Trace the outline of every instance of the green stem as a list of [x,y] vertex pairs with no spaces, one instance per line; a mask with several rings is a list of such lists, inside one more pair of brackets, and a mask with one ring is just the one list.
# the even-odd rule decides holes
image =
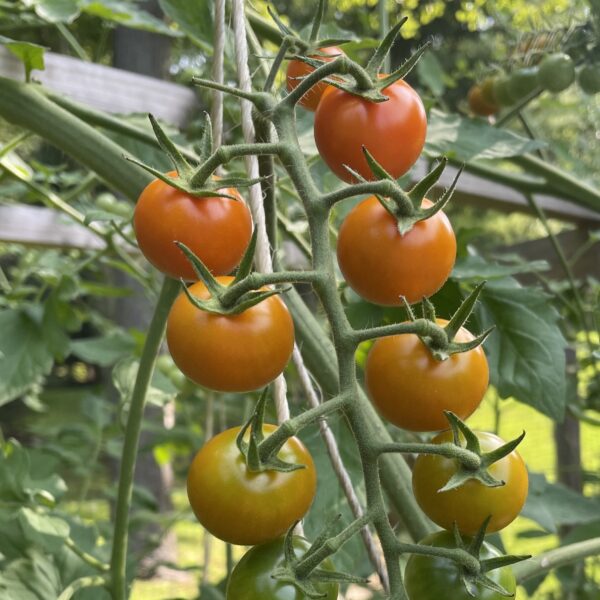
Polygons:
[[[156,148],[161,148],[155,136],[149,131],[136,126],[111,115],[79,103],[66,96],[63,96],[42,88],[44,95],[57,105],[91,125],[95,125],[114,132],[142,142]],[[183,156],[193,163],[199,162],[198,155],[194,152],[181,146],[176,145],[176,147]]]
[[292,46],[292,41],[287,37],[285,37],[282,42],[278,51],[274,59],[267,78],[264,85],[263,91],[270,92],[274,84],[278,71],[286,56],[288,49]]
[[298,563],[295,569],[296,576],[300,579],[305,578],[327,558],[339,549],[358,532],[371,522],[373,515],[367,512],[354,521],[341,532],[335,536],[329,539],[319,548],[315,551],[310,553]]
[[120,470],[117,500],[115,511],[115,519],[111,566],[112,579],[111,583],[113,600],[126,600],[127,594],[126,560],[127,556],[129,515],[132,494],[134,473],[147,392],[154,368],[157,355],[161,345],[170,308],[180,289],[180,282],[169,278],[165,278],[146,337],[132,394],[126,428]]
[[412,322],[398,323],[367,329],[353,331],[352,336],[353,341],[357,344],[372,339],[401,334],[415,334],[421,337],[427,337],[431,338],[433,343],[436,347],[443,348],[447,347],[449,342],[448,337],[444,329],[435,323],[427,319],[418,319]]
[[447,458],[459,460],[466,468],[470,468],[476,470],[481,467],[481,460],[479,456],[473,452],[452,443],[438,444],[394,442],[377,446],[374,450],[377,454],[392,453],[412,453],[438,455],[443,456]]
[[348,403],[349,398],[345,396],[340,396],[322,403],[315,407],[305,411],[281,424],[276,431],[271,434],[260,444],[259,449],[261,460],[265,461],[278,451],[290,437],[294,436],[303,428],[314,423],[332,413],[341,410]]
[[64,23],[55,23],[56,28],[74,51],[80,59],[86,62],[90,62],[90,58],[84,48],[80,45],[78,41],[73,35]]
[[85,562],[89,565],[98,570],[104,572],[110,569],[109,565],[101,561],[92,555],[84,551],[78,547],[72,538],[68,537],[65,540],[65,545],[70,549]]
[[576,562],[589,557],[600,555],[600,538],[594,538],[585,541],[572,544],[545,552],[526,561],[517,564],[512,567],[516,578],[519,583],[526,581],[544,574],[553,569]]
[[70,600],[75,594],[78,591],[85,588],[98,587],[105,587],[107,584],[107,578],[103,576],[86,576],[75,580],[68,586],[63,591],[58,597],[57,600]]
[[472,572],[478,572],[480,568],[479,560],[464,550],[460,549],[454,549],[432,546],[416,544],[409,544],[397,542],[396,549],[399,554],[413,554],[446,558],[455,562],[463,566],[468,570]]

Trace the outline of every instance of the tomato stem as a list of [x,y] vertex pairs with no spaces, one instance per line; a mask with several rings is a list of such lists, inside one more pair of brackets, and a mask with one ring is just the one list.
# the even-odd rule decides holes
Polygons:
[[127,596],[126,560],[127,556],[129,516],[138,446],[148,387],[153,373],[157,355],[163,338],[167,319],[171,306],[179,292],[179,281],[165,277],[148,331],[142,352],[130,404],[124,440],[120,470],[117,500],[115,508],[115,520],[111,564],[111,587],[113,600],[126,600]]

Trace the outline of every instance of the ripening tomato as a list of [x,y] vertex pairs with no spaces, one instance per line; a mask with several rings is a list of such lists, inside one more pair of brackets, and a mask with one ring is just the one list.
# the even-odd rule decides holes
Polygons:
[[484,98],[482,94],[482,88],[478,85],[473,85],[468,92],[468,101],[471,111],[475,114],[481,116],[490,116],[498,112],[498,106],[492,103],[488,103]]
[[[220,315],[200,310],[182,293],[173,304],[167,323],[167,343],[174,362],[185,375],[198,384],[217,391],[241,392],[261,388],[273,380],[283,371],[292,353],[294,342],[294,330],[292,318],[282,300],[277,296],[272,296],[239,314],[231,315]],[[189,288],[191,295],[207,300],[210,295],[204,283],[199,281]],[[227,286],[234,278],[222,276],[216,279]]]
[[[291,584],[276,580],[270,575],[277,567],[282,566],[284,557],[283,538],[255,547],[248,551],[234,568],[229,579],[227,587],[227,600],[308,600],[307,596]],[[339,587],[337,583],[315,583],[318,592],[322,594],[322,600],[337,600]],[[296,556],[301,557],[311,545],[304,539],[296,536],[293,540],[293,545]],[[331,561],[327,559],[318,568],[333,572],[334,568]]]
[[[455,521],[460,532],[466,535],[475,535],[487,517],[492,516],[487,529],[488,533],[496,532],[510,524],[518,515],[526,501],[528,490],[528,476],[525,464],[518,452],[514,450],[510,454],[491,465],[488,470],[491,475],[506,484],[498,487],[489,487],[475,480],[469,480],[459,487],[450,491],[438,492],[457,470],[456,460],[441,456],[421,454],[414,464],[412,481],[414,494],[418,504],[429,518],[445,529],[451,530]],[[492,433],[476,431],[482,451],[489,452],[503,445],[503,440]],[[432,443],[439,444],[452,442],[454,434],[448,429],[433,438]]]
[[[192,280],[198,279],[191,265],[181,250],[175,245],[175,241],[181,242],[190,248],[204,263],[214,275],[225,275],[231,272],[240,262],[252,236],[252,219],[249,209],[236,189],[230,188],[222,190],[238,200],[222,197],[197,197],[175,189],[159,179],[155,179],[142,192],[135,207],[133,222],[135,233],[140,249],[149,262],[162,272],[171,277]],[[177,172],[170,172],[170,176],[175,177]]]
[[[313,67],[302,61],[297,59],[292,59],[288,64],[286,75],[286,84],[288,92],[293,90],[304,78],[315,70]],[[315,111],[324,92],[330,86],[322,80],[310,89],[301,99],[299,104],[310,111]],[[344,54],[343,50],[336,46],[318,48],[319,55],[309,55],[309,57],[327,62],[330,62],[339,56]]]
[[[408,558],[404,575],[404,579],[407,593],[410,600],[439,600],[446,598],[453,600],[472,600],[473,596],[468,593],[462,580],[460,568],[454,561],[446,558],[414,554]],[[516,589],[516,582],[512,567],[504,566],[485,573],[494,583],[498,584],[514,596]],[[453,549],[458,548],[452,532],[443,531],[431,534],[418,543],[422,545]],[[506,596],[477,584],[477,600],[506,600]],[[480,549],[480,560],[487,560],[501,556],[499,550],[485,541]],[[464,539],[465,545],[469,546],[470,540]]]
[[[401,334],[378,339],[369,352],[365,367],[365,382],[371,400],[383,417],[399,427],[412,431],[438,431],[447,428],[449,424],[443,411],[451,411],[464,420],[471,415],[479,405],[488,386],[489,372],[487,360],[481,346],[469,351],[452,355],[444,361],[436,360],[418,336],[413,334]],[[472,334],[462,327],[454,338],[458,342],[467,342],[473,340]],[[441,326],[447,325],[447,321],[438,318],[437,323]]]
[[[456,254],[456,239],[448,218],[441,210],[430,218],[416,223],[410,231],[404,234],[399,233],[396,219],[372,196],[361,202],[350,212],[340,227],[337,248],[338,263],[346,281],[357,293],[370,302],[387,306],[401,305],[400,296],[405,296],[409,303],[420,301],[436,292],[446,281],[454,265]],[[424,199],[422,207],[429,207],[433,203]]]
[[417,92],[403,80],[399,80],[381,91],[389,100],[378,103],[372,102],[331,86],[323,95],[315,113],[314,132],[317,147],[322,158],[335,174],[347,183],[356,181],[343,165],[349,166],[367,180],[375,179],[362,151],[363,145],[395,179],[406,173],[416,161],[424,146],[427,124],[425,109]]
[[[277,457],[286,462],[303,465],[305,468],[285,473],[278,471],[251,472],[236,444],[236,439],[241,427],[235,427],[220,433],[206,443],[195,456],[188,472],[187,489],[190,505],[201,524],[211,533],[220,539],[229,543],[243,545],[253,545],[265,543],[281,536],[308,511],[316,492],[316,469],[310,453],[297,437],[288,438]],[[263,433],[268,434],[276,429],[276,425],[264,424]]]

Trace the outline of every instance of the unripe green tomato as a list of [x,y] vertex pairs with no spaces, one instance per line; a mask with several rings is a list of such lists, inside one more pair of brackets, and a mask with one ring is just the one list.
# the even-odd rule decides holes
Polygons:
[[[459,567],[452,559],[431,556],[412,554],[408,560],[404,574],[406,590],[410,600],[472,600],[473,596],[468,593],[462,581]],[[495,582],[500,585],[508,592],[513,594],[512,599],[514,600],[516,587],[515,577],[510,566],[491,570],[485,574]],[[430,546],[453,549],[457,547],[452,532],[444,531],[431,534],[422,540],[420,544]],[[477,589],[477,599],[482,600],[502,600],[507,597],[478,584]],[[480,554],[480,560],[492,559],[500,556],[500,552],[492,545],[484,542]],[[464,538],[468,545],[469,538]]]
[[173,369],[177,369],[173,360],[170,355],[166,354],[162,354],[158,356],[156,363],[156,367],[163,375],[169,376]]
[[500,75],[494,80],[493,87],[493,92],[496,103],[500,106],[511,106],[514,102],[510,93],[509,87],[509,83],[510,79],[507,75]]
[[524,67],[517,70],[510,75],[508,82],[508,90],[514,102],[518,102],[533,92],[538,86],[538,71],[537,67]]
[[580,88],[587,94],[592,95],[596,94],[600,92],[600,64],[598,65],[586,65],[579,71],[577,80]]
[[571,58],[567,54],[561,53],[546,55],[539,65],[538,82],[543,88],[553,93],[557,93],[562,91],[569,87],[573,82],[575,78],[575,66]]
[[101,193],[96,199],[96,205],[98,209],[126,218],[130,217],[132,213],[132,207],[125,202],[119,201],[110,193]]
[[[240,560],[231,573],[227,587],[226,596],[227,600],[308,600],[307,596],[293,585],[273,578],[272,573],[274,569],[282,565],[284,556],[283,537],[271,542],[253,547]],[[338,583],[323,583],[319,582],[315,584],[317,591],[322,594],[322,600],[336,600],[338,596]],[[302,556],[311,545],[302,538],[296,536],[292,539],[296,556]],[[328,571],[335,570],[331,562],[328,558],[318,568]]]

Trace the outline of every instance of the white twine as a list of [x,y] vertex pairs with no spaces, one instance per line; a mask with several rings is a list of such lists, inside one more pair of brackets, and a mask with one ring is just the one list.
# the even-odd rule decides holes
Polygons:
[[[214,47],[212,70],[212,77],[215,82],[222,84],[224,83],[224,58],[225,36],[225,0],[216,0],[215,7],[215,24]],[[223,132],[223,92],[213,89],[212,94],[211,119],[213,127],[213,139],[214,147],[217,148],[222,144]]]
[[[271,253],[266,227],[261,184],[257,183],[249,188],[250,206],[257,231],[257,246],[255,258],[256,267],[259,272],[268,273],[273,272]],[[233,0],[232,6],[236,64],[240,89],[248,92],[253,91],[248,62],[248,46],[246,36],[246,24],[244,8],[244,0]],[[274,395],[278,422],[281,423],[289,419],[290,415],[285,378],[281,375],[274,381]],[[252,117],[252,102],[242,99],[241,104],[243,137],[246,143],[253,143],[255,139],[255,132]],[[259,178],[259,171],[258,160],[256,156],[245,156],[246,170],[249,178],[254,179]]]

